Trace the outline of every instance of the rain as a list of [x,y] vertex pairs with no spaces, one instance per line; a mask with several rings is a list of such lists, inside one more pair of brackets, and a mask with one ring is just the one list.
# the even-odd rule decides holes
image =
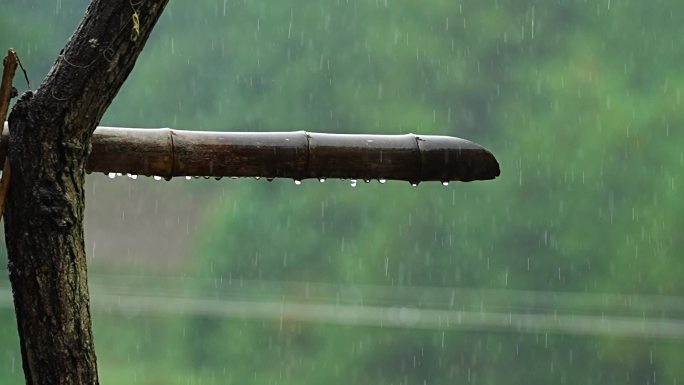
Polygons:
[[[170,2],[124,86],[101,121],[100,126],[206,131],[267,132],[453,136],[479,143],[497,156],[502,175],[489,181],[398,181],[383,175],[296,178],[220,175],[146,175],[132,171],[94,172],[87,177],[85,236],[94,333],[100,381],[109,384],[508,384],[676,384],[684,381],[684,264],[681,260],[684,202],[679,194],[684,172],[681,46],[684,40],[680,3],[674,0],[518,1],[429,0],[416,2],[337,0],[317,1],[210,0]],[[35,87],[45,76],[85,11],[85,3],[74,0],[47,2],[8,0],[0,13],[0,49],[15,47]],[[0,383],[22,383],[24,376],[4,245],[0,260]],[[70,89],[55,90],[56,97],[68,96]]]

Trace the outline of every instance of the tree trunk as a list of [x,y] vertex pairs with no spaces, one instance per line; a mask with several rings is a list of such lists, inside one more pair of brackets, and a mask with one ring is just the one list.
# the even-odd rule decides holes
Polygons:
[[20,98],[9,117],[10,138],[9,157],[12,173],[5,215],[5,233],[26,384],[98,384],[90,315],[83,232],[84,186],[85,166],[92,134],[100,119],[132,69],[139,54],[168,0],[131,1],[127,0],[93,0],[80,24],[35,94],[28,92]]

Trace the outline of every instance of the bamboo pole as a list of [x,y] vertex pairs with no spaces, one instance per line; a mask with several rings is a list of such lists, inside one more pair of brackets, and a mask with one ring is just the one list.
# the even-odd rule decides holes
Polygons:
[[[353,135],[313,133],[304,131],[259,133],[237,132],[205,132],[176,130],[165,128],[153,129],[98,127],[93,134],[92,151],[87,163],[87,172],[117,173],[163,177],[167,179],[180,176],[291,178],[297,180],[312,178],[372,179],[403,180],[416,184],[423,181],[468,181],[493,179],[500,174],[499,164],[490,151],[475,143],[455,137],[418,135]],[[0,158],[7,149],[0,146]]]

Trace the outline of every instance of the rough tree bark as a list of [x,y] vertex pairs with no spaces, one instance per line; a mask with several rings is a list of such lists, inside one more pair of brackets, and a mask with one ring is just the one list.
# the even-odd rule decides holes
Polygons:
[[93,131],[130,72],[150,33],[169,0],[93,0],[80,24],[60,54],[52,68],[36,92],[24,94],[16,104],[9,118],[10,138],[9,157],[12,174],[5,215],[5,227],[11,285],[13,289],[24,371],[27,384],[98,384],[90,315],[83,233],[84,188],[85,166]]

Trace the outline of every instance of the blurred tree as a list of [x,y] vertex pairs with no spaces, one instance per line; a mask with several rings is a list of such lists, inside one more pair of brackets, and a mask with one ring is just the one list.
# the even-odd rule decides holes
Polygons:
[[[190,46],[192,36],[178,36],[173,48],[214,55],[217,63],[230,58],[221,74],[234,86],[214,89],[214,107],[231,127],[282,129],[283,121],[308,130],[317,127],[351,130],[440,132],[473,138],[497,150],[505,166],[503,177],[494,184],[444,188],[421,185],[420,194],[397,185],[366,186],[361,200],[332,183],[312,188],[281,186],[265,189],[249,186],[231,187],[231,195],[212,209],[200,247],[202,274],[218,279],[323,282],[350,284],[462,287],[553,291],[681,294],[684,266],[676,261],[683,204],[677,195],[683,161],[676,139],[681,137],[682,114],[678,112],[681,76],[677,63],[681,23],[668,22],[679,3],[667,0],[654,7],[635,1],[591,3],[582,0],[562,2],[522,1],[322,2],[307,8],[292,0],[266,6],[259,1],[228,1],[213,47]],[[301,376],[332,376],[331,361],[342,372],[358,374],[360,362],[388,376],[382,381],[369,371],[353,382],[402,383],[399,368],[411,357],[439,355],[439,366],[419,365],[431,383],[447,383],[470,369],[487,383],[510,382],[511,376],[527,383],[626,383],[642,383],[647,373],[659,365],[646,361],[647,344],[589,338],[552,338],[540,344],[546,337],[446,333],[444,345],[435,344],[429,334],[395,332],[388,343],[376,331],[326,327],[291,326],[300,333],[315,364],[295,366]],[[217,330],[230,340],[239,334],[244,349],[267,336],[283,349],[292,349],[288,334],[264,324],[230,328],[205,326],[222,320],[198,320],[196,340],[215,340]],[[274,365],[270,374],[251,366],[243,369],[275,380],[284,367]],[[195,340],[189,348],[190,356],[205,357],[207,346]],[[350,357],[339,353],[354,339],[366,342]],[[232,348],[211,358],[218,364],[236,359]],[[188,12],[177,12],[173,21],[189,26],[194,22]],[[676,366],[661,364],[672,379],[679,370]],[[269,243],[257,242],[268,228]],[[546,370],[530,370],[531,363],[540,363]],[[666,352],[653,359],[668,362]],[[255,357],[264,351],[254,347]]]

